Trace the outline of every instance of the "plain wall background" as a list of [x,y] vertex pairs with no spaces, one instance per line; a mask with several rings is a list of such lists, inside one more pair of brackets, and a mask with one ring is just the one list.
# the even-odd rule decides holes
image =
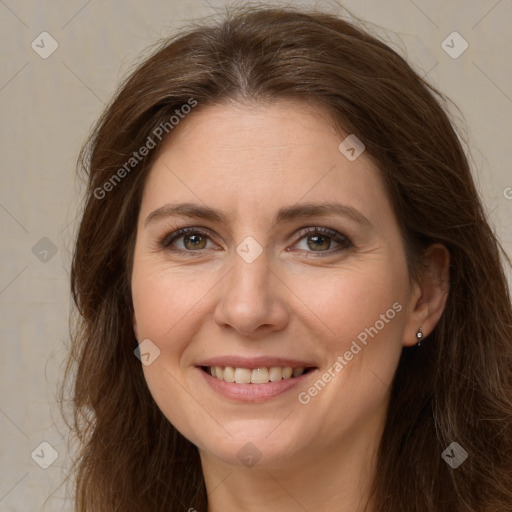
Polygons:
[[[112,0],[35,1],[0,0],[0,79],[1,139],[0,210],[1,244],[0,290],[2,354],[0,376],[0,456],[1,462],[0,511],[72,510],[63,486],[47,499],[60,483],[69,459],[55,396],[68,346],[69,270],[81,184],[75,177],[76,158],[82,143],[119,82],[141,51],[191,18],[210,14],[226,2],[214,1],[156,1],[144,2]],[[386,40],[420,72],[460,107],[467,124],[458,124],[467,132],[476,180],[493,224],[509,255],[512,251],[512,139],[512,67],[510,53],[512,46],[512,1],[508,0],[354,0],[341,2],[356,15],[389,31]],[[56,450],[59,458],[47,469],[40,468],[30,454],[44,441]],[[465,52],[454,60],[440,45],[455,30],[470,44]],[[58,42],[58,49],[44,60],[30,45],[35,40],[40,52],[49,50],[49,40],[37,36],[46,31]],[[45,445],[37,450],[40,460],[48,460],[51,451]],[[335,10],[334,4],[317,2],[317,6]],[[295,4],[314,5],[306,1]]]

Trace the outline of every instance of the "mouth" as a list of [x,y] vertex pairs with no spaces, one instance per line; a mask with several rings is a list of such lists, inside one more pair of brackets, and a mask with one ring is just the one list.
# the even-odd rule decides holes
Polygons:
[[204,384],[218,396],[237,402],[262,402],[282,396],[284,400],[292,397],[291,393],[298,388],[307,385],[307,381],[313,379],[319,368],[312,365],[312,359],[294,359],[283,357],[264,355],[249,357],[237,355],[223,355],[198,362],[195,367],[198,375],[202,377]]
[[250,368],[227,366],[200,366],[201,370],[215,379],[229,383],[240,384],[250,384],[259,385],[286,380],[291,380],[296,379],[316,369],[316,367],[309,367],[299,366],[295,367],[289,366],[262,366],[255,368]]
[[263,402],[279,397],[277,396],[289,397],[293,390],[304,385],[318,369],[317,367],[295,366],[259,366],[251,368],[234,366],[200,366],[196,367],[199,374],[203,376],[204,383],[216,394],[236,403]]

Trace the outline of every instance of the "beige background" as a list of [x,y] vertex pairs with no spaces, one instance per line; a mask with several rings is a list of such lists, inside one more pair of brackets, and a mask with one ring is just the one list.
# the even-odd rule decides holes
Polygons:
[[[1,251],[0,288],[2,352],[0,378],[0,456],[1,460],[0,511],[71,510],[71,503],[65,499],[65,487],[57,489],[69,459],[54,394],[68,343],[69,275],[70,255],[81,183],[75,179],[75,164],[79,148],[118,83],[141,50],[188,19],[213,13],[224,2],[170,1],[143,2],[112,0],[36,1],[0,0],[0,34],[1,182],[0,201]],[[512,253],[512,143],[512,67],[510,58],[512,9],[511,0],[435,1],[420,0],[344,1],[353,13],[392,32],[378,31],[403,55],[459,106],[465,118],[458,125],[467,133],[475,174],[491,219],[507,251]],[[467,50],[455,60],[446,53],[440,44],[455,30],[470,44]],[[42,469],[30,456],[42,441],[49,443],[59,455],[48,469]],[[41,32],[46,31],[59,43],[56,51],[44,60],[31,47],[32,40],[41,47]],[[50,449],[44,446],[35,451],[41,461],[48,460]],[[50,48],[48,38],[44,41],[45,52]]]

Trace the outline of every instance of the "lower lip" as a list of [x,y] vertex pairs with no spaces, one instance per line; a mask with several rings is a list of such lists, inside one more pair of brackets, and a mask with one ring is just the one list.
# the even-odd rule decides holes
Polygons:
[[216,392],[226,397],[240,401],[251,402],[262,402],[273,398],[299,385],[312,374],[317,370],[310,369],[307,373],[297,377],[261,384],[241,384],[228,382],[220,379],[215,378],[200,368],[197,368],[202,375],[208,385]]

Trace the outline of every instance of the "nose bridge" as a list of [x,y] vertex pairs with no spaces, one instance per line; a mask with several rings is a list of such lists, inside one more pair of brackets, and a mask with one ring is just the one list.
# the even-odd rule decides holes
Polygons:
[[216,309],[215,317],[218,325],[229,325],[241,333],[247,335],[253,334],[261,326],[281,328],[286,321],[287,314],[276,282],[268,252],[261,245],[258,249],[254,240],[245,239],[237,248],[233,256],[232,269],[224,282],[219,302]]
[[[237,254],[233,255],[233,265],[228,289],[229,298],[235,302],[231,306],[235,306],[241,314],[244,310],[251,311],[254,315],[258,310],[260,314],[270,300],[271,290],[269,286],[272,274],[269,267],[270,263],[267,251],[263,251],[256,258],[249,242],[249,250],[245,255],[251,255],[249,259],[244,258],[244,253],[240,254],[247,244],[237,247]],[[224,296],[228,299],[228,294]]]
[[[240,253],[244,247],[240,245],[236,255],[233,258],[233,268],[232,275],[234,290],[240,295],[240,299],[245,300],[245,294],[255,295],[254,300],[258,299],[257,295],[266,294],[269,292],[268,285],[272,273],[270,269],[270,261],[268,251],[263,251],[256,257],[251,253],[253,249],[249,248],[247,255],[251,255],[251,259],[245,259]],[[246,243],[245,249],[248,247]]]

